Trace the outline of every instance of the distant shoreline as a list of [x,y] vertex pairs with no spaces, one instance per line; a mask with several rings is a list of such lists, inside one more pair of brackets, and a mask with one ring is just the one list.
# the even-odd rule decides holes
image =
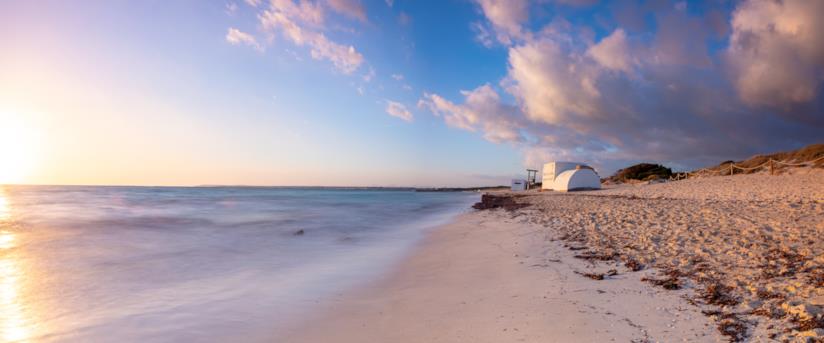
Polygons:
[[475,192],[497,190],[509,190],[509,186],[490,186],[468,187],[394,187],[372,186],[266,186],[244,185],[195,185],[191,186],[171,185],[94,185],[92,184],[76,185],[34,184],[0,184],[0,187],[6,186],[11,187],[98,187],[121,188],[227,188],[258,189],[285,189],[308,190],[360,190],[383,191],[399,191],[422,192],[466,192],[470,191]]

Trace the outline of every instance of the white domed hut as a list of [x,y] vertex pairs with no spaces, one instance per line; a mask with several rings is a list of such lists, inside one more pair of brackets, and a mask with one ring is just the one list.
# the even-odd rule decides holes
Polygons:
[[553,190],[564,192],[578,190],[583,190],[600,189],[600,178],[591,167],[584,166],[579,166],[574,169],[564,171],[556,177],[553,183]]
[[573,170],[580,165],[584,165],[583,163],[575,162],[551,162],[544,164],[543,168],[542,183],[542,190],[554,190],[554,182],[559,175],[565,171],[569,170]]
[[583,163],[575,162],[549,162],[544,165],[543,170],[542,190],[569,191],[573,190],[594,189],[600,189],[600,178],[592,168]]

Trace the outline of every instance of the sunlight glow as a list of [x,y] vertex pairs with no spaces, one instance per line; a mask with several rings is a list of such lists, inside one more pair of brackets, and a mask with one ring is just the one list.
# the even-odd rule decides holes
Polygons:
[[0,109],[0,184],[9,184],[25,182],[26,178],[34,166],[37,159],[37,148],[39,144],[38,138],[36,132],[32,126],[24,120],[23,115],[18,112],[14,112]]
[[1,187],[0,190],[0,221],[7,220],[10,216],[10,208],[7,197],[5,196],[4,191]]
[[9,249],[13,247],[14,247],[14,243],[15,239],[14,235],[10,232],[4,231],[0,231],[0,249]]
[[19,342],[24,341],[30,336],[28,323],[23,310],[22,300],[20,294],[20,274],[19,269],[16,263],[13,259],[5,258],[7,259],[0,259],[0,337],[3,341],[10,342]]
[[4,229],[9,217],[10,208],[4,188],[0,187],[0,341],[7,342],[25,342],[32,336],[30,330],[31,326],[24,310],[24,304],[21,294],[21,272],[17,256],[12,249],[16,244],[16,233]]

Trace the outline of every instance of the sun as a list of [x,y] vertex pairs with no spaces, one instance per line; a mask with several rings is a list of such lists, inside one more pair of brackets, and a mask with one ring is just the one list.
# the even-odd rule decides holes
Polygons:
[[37,160],[37,149],[39,142],[36,132],[31,125],[27,123],[27,119],[21,114],[0,109],[0,184],[7,184],[24,183],[35,164]]

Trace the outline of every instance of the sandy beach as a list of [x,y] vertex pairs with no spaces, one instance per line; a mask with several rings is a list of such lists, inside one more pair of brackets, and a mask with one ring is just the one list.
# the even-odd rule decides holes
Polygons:
[[776,177],[764,174],[704,178],[657,184],[629,185],[593,192],[498,194],[516,206],[468,213],[430,233],[417,249],[384,278],[364,288],[342,294],[320,305],[321,311],[303,326],[277,335],[278,341],[299,342],[514,342],[693,341],[697,342],[795,340],[812,342],[824,336],[822,328],[824,240],[824,170],[799,169]]

